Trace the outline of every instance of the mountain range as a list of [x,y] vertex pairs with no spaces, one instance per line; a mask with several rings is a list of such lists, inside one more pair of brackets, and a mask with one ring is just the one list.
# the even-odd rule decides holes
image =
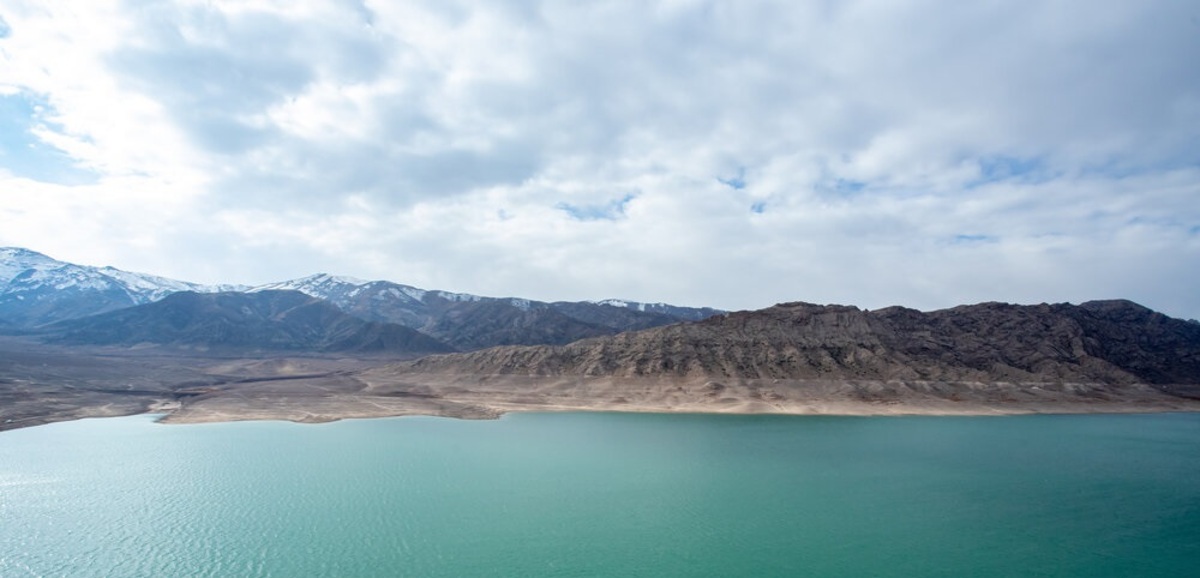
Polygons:
[[0,249],[0,370],[0,430],[66,419],[156,411],[169,413],[169,421],[280,419],[308,422],[354,417],[426,414],[480,418],[527,410],[682,411],[757,413],[985,413],[1200,410],[1200,323],[1175,319],[1126,300],[1030,305],[984,303],[926,312],[901,307],[867,310],[851,306],[785,303],[757,311],[732,312],[620,301],[548,302],[426,290],[387,281],[365,281],[323,274],[258,287],[198,285],[150,275],[64,263],[26,249]]
[[[253,287],[238,285],[203,285],[104,267],[93,267],[62,262],[24,248],[0,248],[0,330],[47,333],[60,342],[103,344],[138,342],[198,347],[232,347],[234,343],[215,334],[204,324],[166,331],[168,308],[149,306],[171,295],[185,292],[198,295],[223,293],[266,294],[281,291],[296,291],[330,304],[345,314],[383,327],[393,325],[414,330],[442,344],[434,349],[427,340],[388,339],[390,350],[407,345],[420,346],[409,353],[451,350],[466,351],[501,345],[565,344],[579,339],[701,319],[721,312],[714,309],[619,301],[549,303],[517,298],[499,298],[418,288],[387,281],[366,281],[324,274]],[[291,317],[255,320],[277,324],[273,338],[259,344],[245,342],[243,347],[293,350],[316,346],[305,338],[289,341],[281,336],[302,334],[312,328],[288,327]],[[251,322],[237,310],[249,296],[239,299],[190,299],[173,302],[173,312],[190,305],[218,318]],[[82,319],[127,309],[140,309],[83,323]],[[120,317],[128,335],[118,336],[112,323]],[[385,330],[395,335],[403,333],[393,327]],[[246,334],[261,335],[245,327]],[[113,331],[99,329],[108,325]]]
[[543,302],[519,298],[496,298],[444,291],[430,291],[388,281],[362,281],[350,278],[319,274],[304,278],[252,288],[251,292],[269,290],[296,290],[328,301],[350,314],[367,320],[405,325],[439,339],[460,350],[472,350],[501,345],[563,344],[581,339],[705,318],[721,312],[717,309],[680,307],[659,303],[651,304],[613,300],[594,302]]

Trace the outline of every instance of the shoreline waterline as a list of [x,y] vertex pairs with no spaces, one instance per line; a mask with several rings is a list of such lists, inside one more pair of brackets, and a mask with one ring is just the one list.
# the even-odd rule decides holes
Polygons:
[[431,417],[472,421],[497,420],[513,414],[611,414],[772,416],[849,417],[999,417],[1041,415],[1123,415],[1190,413],[1200,413],[1200,403],[1140,405],[1128,404],[1039,407],[999,407],[993,406],[969,408],[878,407],[867,404],[856,407],[841,405],[835,409],[827,408],[792,411],[734,411],[703,408],[621,407],[600,408],[577,405],[506,407],[490,407],[487,412],[465,416],[460,414],[416,411],[406,411],[391,413],[357,413],[292,415],[282,412],[275,414],[270,411],[205,413],[154,410],[111,414],[91,414],[66,417],[48,416],[43,419],[28,419],[14,427],[0,427],[0,433],[33,427],[73,421],[141,416],[154,416],[154,424],[169,425],[245,422],[286,422],[304,425],[318,425],[350,420],[366,420],[411,417]]

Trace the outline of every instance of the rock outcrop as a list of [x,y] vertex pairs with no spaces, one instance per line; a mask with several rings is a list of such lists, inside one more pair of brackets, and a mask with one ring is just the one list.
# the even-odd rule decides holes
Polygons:
[[694,323],[669,326],[582,341],[558,347],[501,347],[465,354],[429,357],[397,366],[397,371],[491,375],[653,377],[663,376],[708,378],[982,382],[1036,382],[1167,385],[1200,383],[1200,325],[1171,318],[1128,301],[1100,301],[1081,304],[1027,305],[984,303],[925,313],[897,306],[871,312],[848,306],[787,303],[759,311],[730,313]]

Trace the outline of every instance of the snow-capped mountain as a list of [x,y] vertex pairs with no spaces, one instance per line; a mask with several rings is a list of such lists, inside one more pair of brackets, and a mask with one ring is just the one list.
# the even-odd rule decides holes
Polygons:
[[564,305],[596,305],[669,316],[677,320],[700,320],[722,312],[711,308],[696,308],[675,306],[665,303],[646,303],[617,299],[577,302],[558,302],[550,303],[512,297],[497,298],[437,290],[427,290],[383,280],[368,281],[346,276],[338,276],[322,273],[311,276],[254,287],[248,291],[279,290],[297,290],[312,296],[328,300],[344,308],[349,306],[364,295],[375,301],[397,300],[417,305],[433,300],[441,300],[449,302],[501,302],[523,310]]
[[306,277],[253,287],[249,291],[254,292],[268,290],[296,290],[320,298],[335,302],[350,302],[362,295],[369,294],[378,300],[393,299],[415,303],[422,303],[428,296],[454,302],[471,302],[484,300],[488,298],[468,294],[425,290],[384,280],[368,281],[346,276],[337,276],[323,273]]
[[301,278],[258,286],[248,290],[254,292],[273,290],[295,290],[330,302],[349,313],[371,321],[397,323],[419,330],[424,329],[437,314],[430,306],[443,302],[478,302],[485,299],[477,296],[425,290],[384,280],[368,281],[349,277],[322,273]]
[[170,294],[182,291],[213,292],[245,289],[239,286],[211,286],[192,283],[146,274],[129,272],[110,267],[92,267],[63,262],[27,249],[7,247],[0,249],[0,317],[17,326],[37,327],[65,319],[71,319],[155,301]]
[[398,324],[421,332],[463,351],[499,345],[562,344],[588,337],[595,337],[708,317],[721,311],[617,300],[590,302],[545,302],[513,297],[500,298],[419,288],[383,280],[367,281],[355,278],[321,274],[254,287],[226,285],[209,286],[105,267],[84,266],[59,261],[37,252],[18,248],[0,248],[0,328],[30,330],[58,322],[156,302],[171,294],[187,291],[199,293],[236,292],[258,293],[270,290],[293,290],[330,302],[346,313],[368,321]]

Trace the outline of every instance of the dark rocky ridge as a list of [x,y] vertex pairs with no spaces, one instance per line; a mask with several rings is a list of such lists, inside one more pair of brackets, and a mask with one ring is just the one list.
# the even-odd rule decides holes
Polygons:
[[365,321],[347,314],[328,302],[294,291],[264,291],[253,293],[232,292],[209,294],[182,292],[172,294],[159,301],[79,319],[60,322],[50,327],[49,342],[68,345],[106,345],[133,346],[147,344],[206,349],[221,349],[235,352],[272,351],[355,352],[365,353],[420,354],[454,351],[447,344],[403,326]]
[[463,354],[429,357],[396,366],[400,372],[493,375],[740,378],[745,379],[809,379],[905,381],[1149,384],[1200,384],[1200,325],[1168,317],[1128,301],[1097,301],[1078,305],[1064,304],[1031,306],[985,303],[925,313],[897,306],[870,312],[848,306],[789,303],[758,311],[730,313],[695,323],[673,325],[553,347],[504,347]]
[[[501,299],[469,302],[448,303],[420,329],[424,333],[443,340],[460,350],[476,350],[501,345],[564,344],[586,338],[616,334],[616,329],[579,320],[550,307],[544,306],[521,308]],[[658,324],[674,322],[668,320]]]
[[614,332],[634,331],[686,321],[696,321],[723,312],[710,309],[693,309],[675,308],[671,314],[653,311],[641,311],[619,306],[581,302],[553,302],[550,306],[565,315],[588,324],[604,327]]

